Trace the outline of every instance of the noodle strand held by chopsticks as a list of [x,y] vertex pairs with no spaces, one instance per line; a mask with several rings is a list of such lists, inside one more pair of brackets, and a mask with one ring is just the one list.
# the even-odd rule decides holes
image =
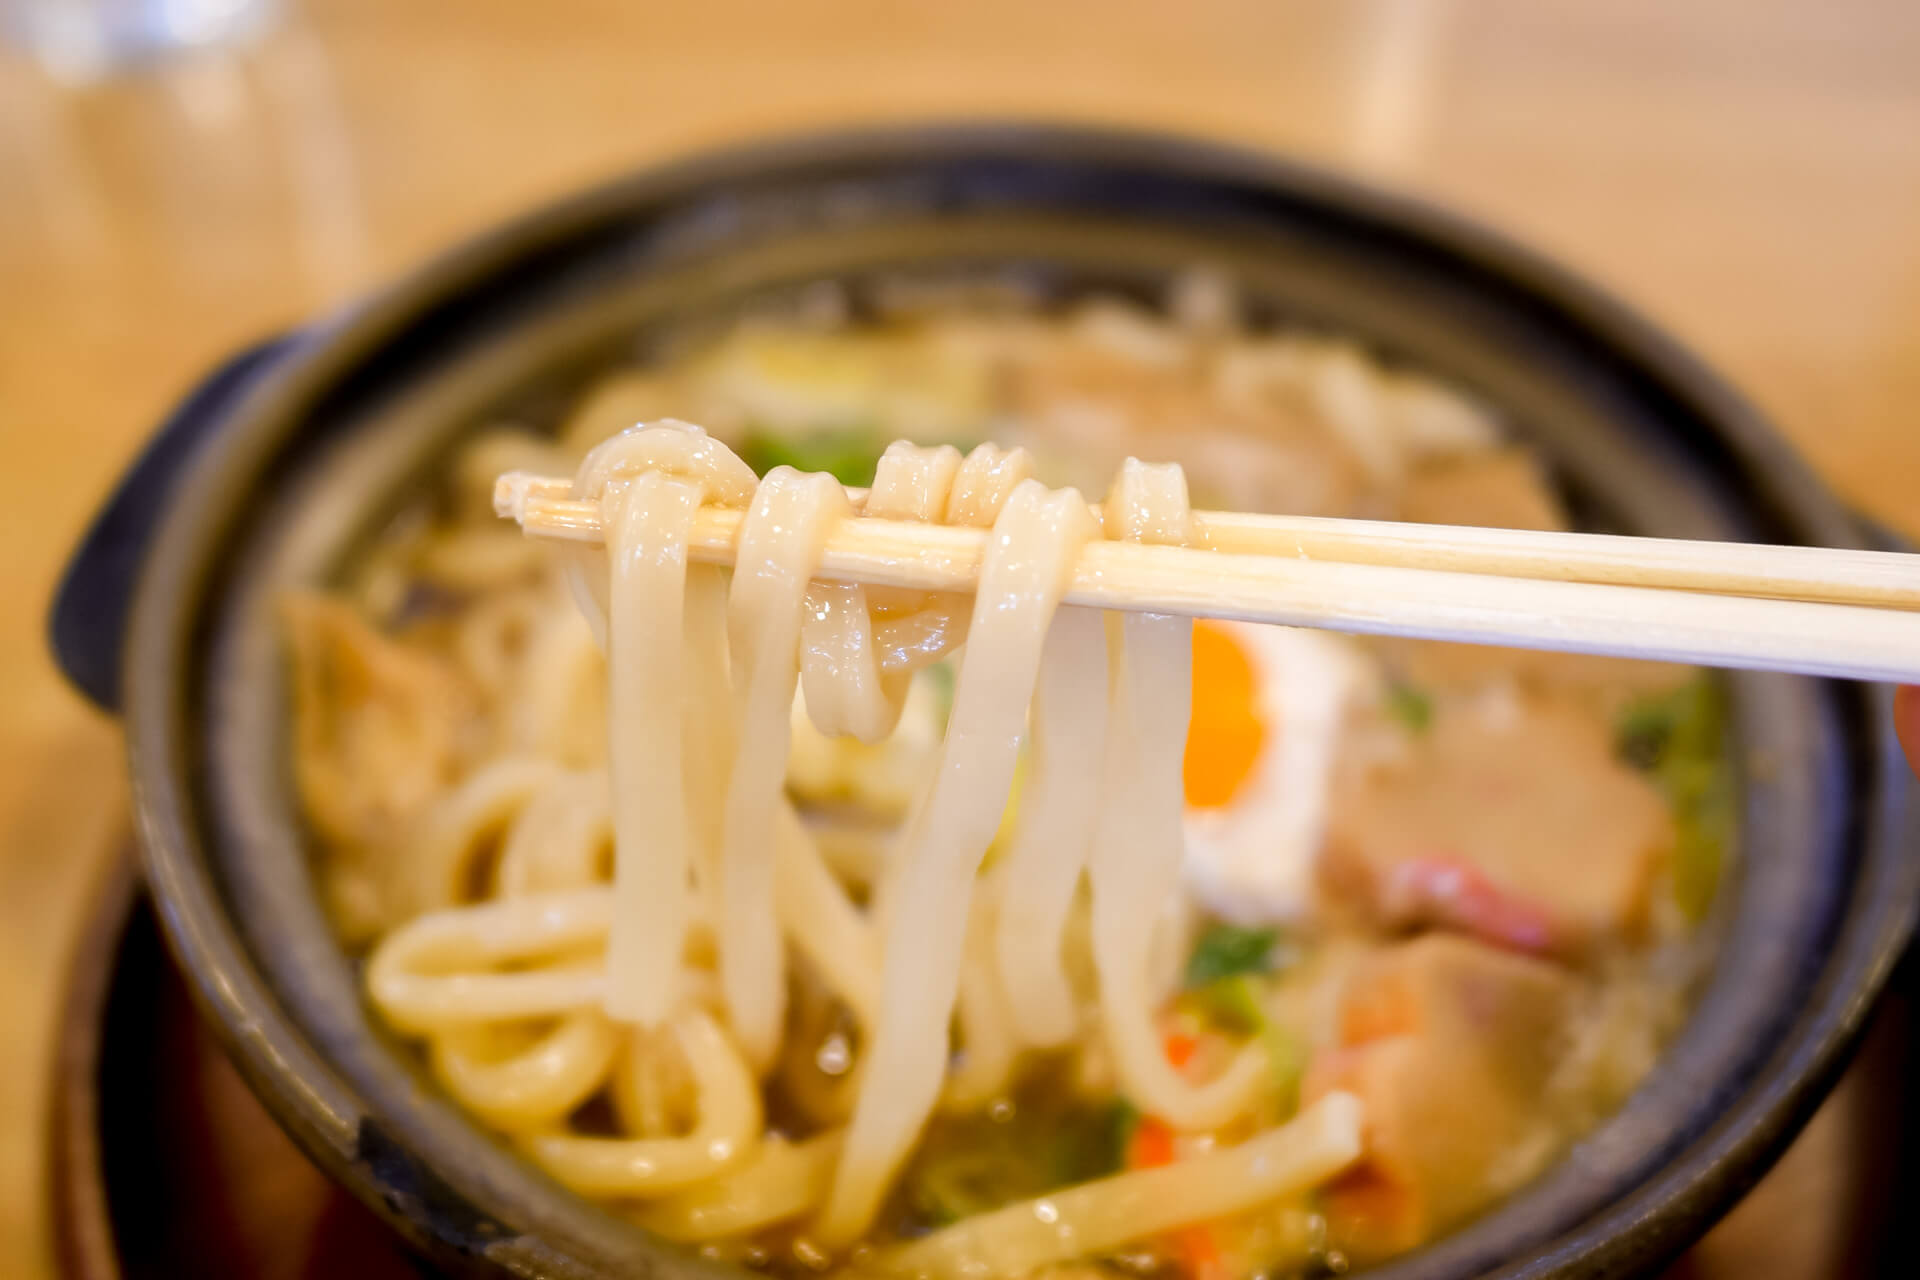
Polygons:
[[607,549],[613,568],[609,605],[610,767],[616,847],[615,876],[616,926],[608,941],[608,1013],[622,1020],[656,1027],[669,1017],[680,996],[680,965],[690,913],[694,838],[684,779],[678,715],[684,650],[681,628],[686,568],[685,541],[702,496],[701,487],[654,472],[609,487],[602,500],[613,533]]
[[[1191,624],[1189,619],[1140,614],[1117,619],[1104,793],[1092,846],[1091,875],[1095,964],[1099,975],[1101,1019],[1124,1091],[1144,1110],[1183,1130],[1213,1129],[1246,1110],[1266,1077],[1264,1056],[1256,1044],[1242,1049],[1223,1074],[1201,1086],[1192,1085],[1166,1060],[1153,1013],[1158,1002],[1150,977],[1151,941],[1165,903],[1178,894],[1184,845],[1182,829],[1182,756],[1189,713],[1190,681],[1167,679],[1165,673],[1191,668]],[[1105,507],[1110,532],[1133,540],[1184,541],[1188,502],[1184,478],[1176,466],[1148,466],[1128,458]]]
[[851,513],[843,487],[831,476],[776,467],[763,478],[740,531],[727,615],[739,730],[734,763],[726,795],[721,865],[720,970],[732,1028],[749,1060],[763,1072],[774,1062],[785,1006],[785,969],[775,896],[775,815],[782,798],[790,740],[788,731],[798,677],[801,612],[807,586],[835,524]]
[[[875,621],[870,591],[857,584],[816,583],[809,589],[802,638],[803,655],[801,683],[810,719],[824,735],[846,734],[865,742],[877,742],[893,731],[903,710],[912,670],[936,660],[957,643],[965,628],[954,620],[963,606],[926,596],[893,597],[887,620]],[[962,459],[952,446],[923,448],[901,441],[890,445],[881,458],[863,509],[865,516],[934,523],[942,518]]]
[[731,713],[733,696],[727,649],[728,573],[714,566],[694,565],[688,567],[685,612],[683,616],[685,676],[680,726],[685,765],[683,776],[696,844],[694,876],[702,898],[702,911],[708,920],[717,921],[721,915],[721,853],[724,835],[725,799],[734,760],[737,726]]
[[975,874],[994,834],[1010,788],[1046,630],[1080,548],[1098,532],[1084,501],[1072,490],[1051,493],[1034,481],[1022,481],[1011,493],[993,526],[947,732],[928,794],[911,823],[897,858],[884,950],[880,1015],[835,1183],[814,1232],[829,1249],[847,1246],[868,1228],[886,1187],[938,1098],[948,1050],[948,1024],[957,991],[963,940]]
[[956,1004],[956,1021],[960,1031],[961,1047],[957,1062],[949,1071],[942,1101],[947,1109],[966,1112],[989,1104],[1008,1090],[1023,1044],[1013,1021],[993,952],[1005,882],[1000,874],[982,874],[969,911]]
[[871,1033],[878,1016],[880,948],[872,926],[834,876],[790,803],[782,796],[776,818],[777,861],[775,879],[781,926],[796,952],[807,959],[846,1006],[862,1029]]
[[575,496],[599,498],[608,534],[609,581],[605,631],[609,660],[609,765],[613,794],[616,907],[607,956],[607,1010],[616,1018],[656,1027],[668,1019],[682,994],[682,957],[693,905],[691,881],[699,862],[692,809],[709,797],[689,797],[685,778],[682,734],[687,638],[683,632],[687,577],[686,543],[694,513],[708,496],[745,503],[757,488],[750,468],[695,426],[667,423],[615,436],[588,455],[575,482]]
[[1025,1042],[1041,1048],[1066,1043],[1078,1028],[1077,1010],[1062,957],[1063,936],[1074,895],[1087,861],[1100,800],[1102,754],[1107,736],[1109,682],[1104,618],[1099,612],[1063,606],[1056,614],[1045,644],[1034,698],[1032,751],[1022,805],[1004,864],[993,960],[1014,1022]]

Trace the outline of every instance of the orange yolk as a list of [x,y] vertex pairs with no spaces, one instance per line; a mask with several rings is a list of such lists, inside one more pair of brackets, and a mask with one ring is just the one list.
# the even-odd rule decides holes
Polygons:
[[1257,673],[1245,652],[1226,629],[1203,621],[1195,624],[1193,631],[1191,718],[1184,759],[1183,775],[1186,805],[1196,808],[1219,808],[1228,805],[1262,753],[1266,728],[1256,713]]

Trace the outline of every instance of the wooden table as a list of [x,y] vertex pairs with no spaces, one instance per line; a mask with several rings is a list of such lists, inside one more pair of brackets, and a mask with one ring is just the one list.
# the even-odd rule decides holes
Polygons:
[[[342,303],[447,243],[527,205],[652,159],[727,137],[834,122],[986,112],[1149,124],[1281,149],[1427,195],[1511,230],[1627,296],[1745,387],[1852,501],[1897,526],[1920,534],[1920,32],[1920,7],[1907,0],[1620,2],[1417,0],[1052,0],[623,3],[619,0],[312,0],[249,49],[210,51],[98,87],[56,86],[18,55],[0,51],[0,470],[10,487],[0,511],[0,594],[10,605],[0,641],[0,998],[10,1052],[0,1058],[0,1275],[34,1278],[47,1268],[39,1184],[40,1116],[55,979],[85,884],[123,818],[116,733],[61,685],[42,650],[42,611],[64,551],[156,417],[197,372],[246,339]],[[1798,1153],[1746,1215],[1788,1218]],[[1818,1243],[1816,1222],[1769,1249],[1783,1276]],[[1801,1148],[1836,1140],[1830,1123]]]

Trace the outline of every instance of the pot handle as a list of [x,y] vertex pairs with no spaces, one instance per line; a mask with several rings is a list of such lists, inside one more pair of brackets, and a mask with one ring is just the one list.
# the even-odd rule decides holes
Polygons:
[[236,354],[205,377],[173,411],[114,489],[67,565],[50,610],[48,635],[55,660],[71,685],[102,709],[115,712],[119,706],[121,653],[133,592],[148,544],[176,482],[206,438],[247,391],[297,343],[294,334],[267,340]]

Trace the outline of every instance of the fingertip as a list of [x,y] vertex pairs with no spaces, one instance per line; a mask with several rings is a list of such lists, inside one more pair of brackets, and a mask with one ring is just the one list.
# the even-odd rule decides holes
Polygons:
[[1896,689],[1894,699],[1894,720],[1896,732],[1910,766],[1920,773],[1920,686],[1903,686]]

